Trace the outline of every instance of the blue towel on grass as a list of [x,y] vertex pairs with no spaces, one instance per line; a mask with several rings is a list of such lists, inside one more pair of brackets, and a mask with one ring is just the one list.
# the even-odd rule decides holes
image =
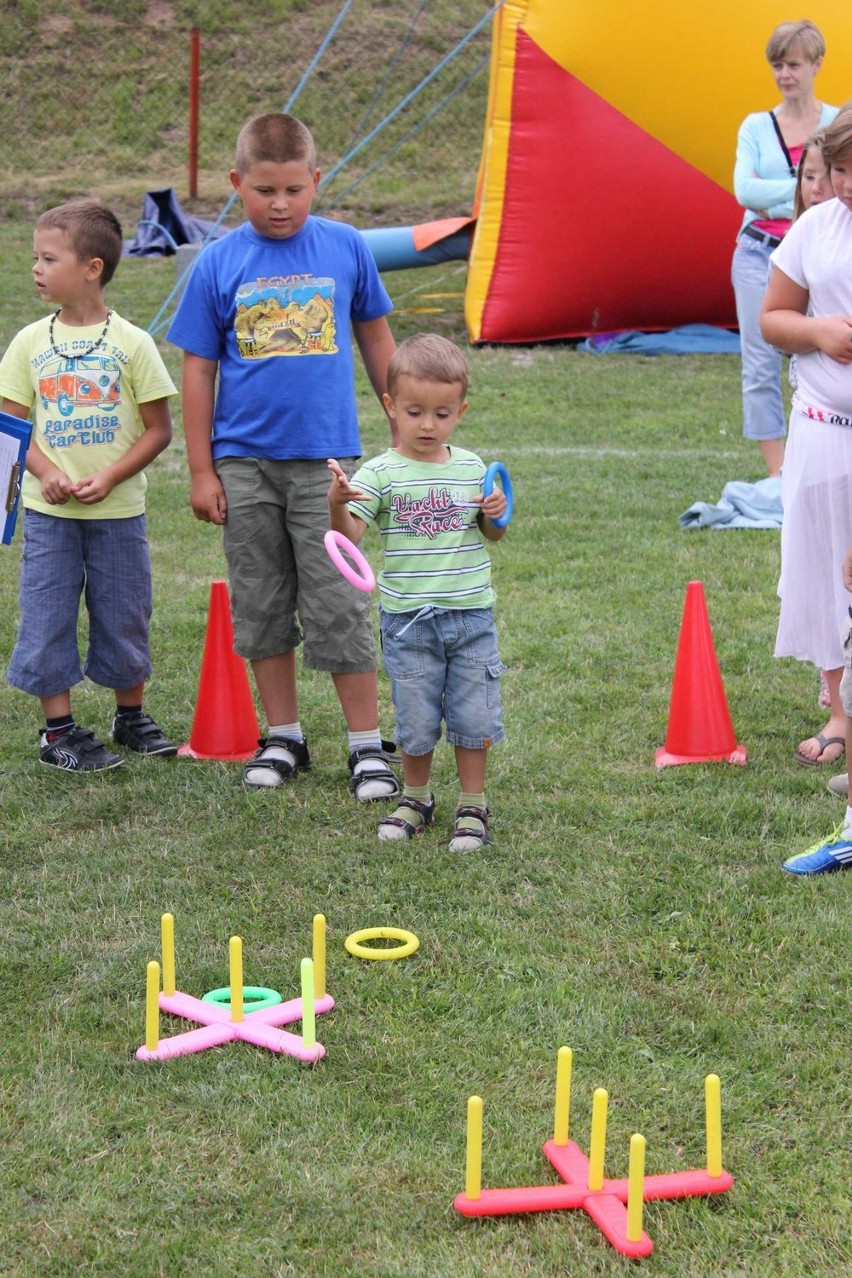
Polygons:
[[650,333],[630,331],[595,334],[579,344],[578,349],[595,354],[628,353],[650,356],[702,353],[723,353],[740,354],[740,334],[706,324],[691,324],[660,333]]
[[715,505],[704,502],[696,502],[677,518],[680,526],[684,530],[711,527],[715,530],[734,528],[780,528],[783,520],[783,510],[781,498],[781,480],[775,476],[752,483],[744,481],[731,481],[725,485],[719,502]]

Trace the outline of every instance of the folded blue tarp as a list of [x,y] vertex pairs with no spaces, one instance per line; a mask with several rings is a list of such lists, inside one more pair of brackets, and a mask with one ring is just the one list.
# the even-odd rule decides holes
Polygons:
[[725,485],[719,503],[697,502],[677,518],[683,530],[711,527],[715,530],[731,528],[780,528],[783,520],[780,478],[771,477],[753,483],[742,481],[732,481]]
[[705,324],[689,324],[663,333],[647,333],[632,331],[616,333],[596,334],[578,345],[579,350],[597,354],[630,353],[651,356],[674,354],[711,353],[725,353],[740,354],[740,343],[738,333]]
[[182,208],[173,188],[147,192],[144,198],[142,216],[133,240],[125,242],[124,255],[174,255],[179,246],[187,244],[201,244],[208,238],[218,238],[226,233],[227,228],[219,227],[212,231],[215,223],[187,214]]

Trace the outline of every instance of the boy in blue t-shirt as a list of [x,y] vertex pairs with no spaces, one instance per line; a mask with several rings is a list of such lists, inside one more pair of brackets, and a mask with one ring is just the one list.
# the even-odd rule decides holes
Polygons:
[[400,792],[378,729],[375,650],[368,598],[351,590],[327,557],[322,538],[327,528],[326,457],[334,454],[351,476],[360,453],[350,326],[379,401],[386,391],[386,369],[395,345],[386,317],[392,305],[363,238],[350,226],[310,216],[319,177],[312,134],[300,120],[276,112],[253,118],[240,130],[230,179],[243,204],[248,221],[204,249],[191,272],[168,338],[184,351],[182,401],[193,510],[198,519],[223,526],[237,653],[249,660],[269,726],[243,773],[246,785],[278,787],[311,763],[298,709],[294,651],[304,636],[304,665],[330,672],[349,730],[349,765],[352,789],[359,800],[384,799]]

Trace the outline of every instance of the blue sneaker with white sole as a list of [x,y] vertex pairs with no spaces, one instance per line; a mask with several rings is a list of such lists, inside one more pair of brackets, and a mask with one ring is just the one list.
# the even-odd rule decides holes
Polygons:
[[827,839],[806,849],[806,851],[791,858],[783,864],[783,869],[790,873],[800,875],[813,875],[832,872],[847,867],[852,868],[852,837],[842,834],[843,827],[842,822]]

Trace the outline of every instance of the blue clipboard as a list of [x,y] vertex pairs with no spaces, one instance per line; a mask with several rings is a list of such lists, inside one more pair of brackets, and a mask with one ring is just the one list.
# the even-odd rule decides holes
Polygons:
[[15,530],[22,478],[24,474],[32,427],[30,421],[0,411],[0,544],[10,544]]

